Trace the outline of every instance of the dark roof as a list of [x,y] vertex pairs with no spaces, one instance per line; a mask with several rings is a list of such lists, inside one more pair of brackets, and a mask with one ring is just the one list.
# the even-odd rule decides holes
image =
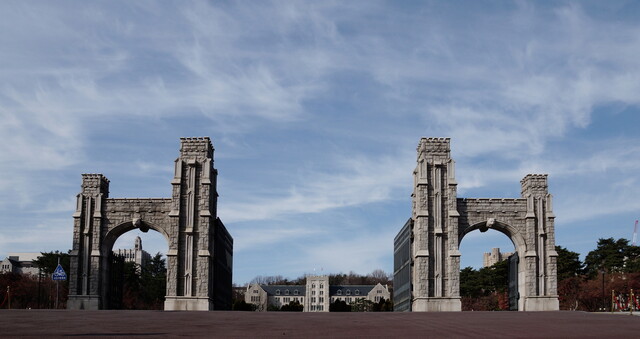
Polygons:
[[[297,296],[305,296],[306,286],[304,285],[260,285],[262,289],[266,291],[268,295],[276,295],[285,296],[289,295],[292,296],[296,296],[295,292],[297,289],[298,293]],[[280,290],[280,294],[276,293]],[[290,291],[288,295],[286,291]]]
[[[337,296],[338,290],[342,291],[341,296],[361,296],[366,297],[367,295],[376,285],[331,285],[329,288],[329,296]],[[304,296],[306,291],[306,285],[259,285],[271,296],[296,296],[294,292],[296,289],[298,292],[298,296]],[[285,294],[288,289],[289,294]],[[279,289],[280,294],[276,293]],[[350,294],[346,294],[348,290]],[[356,289],[358,292],[356,295]]]
[[[332,285],[329,292],[330,296],[338,296],[338,291],[342,291],[341,292],[340,296],[365,296],[377,285]],[[356,289],[359,292],[356,295]],[[348,290],[350,294],[346,294]]]
[[10,256],[12,257],[6,257],[5,260],[7,260],[12,263],[12,265],[19,267],[21,263],[19,260],[16,259],[19,257]]

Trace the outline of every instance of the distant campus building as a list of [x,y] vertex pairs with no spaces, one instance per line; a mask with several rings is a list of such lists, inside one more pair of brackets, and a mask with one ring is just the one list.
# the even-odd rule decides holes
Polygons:
[[9,253],[7,257],[0,263],[0,273],[8,273],[8,272],[20,274],[29,274],[38,275],[39,268],[32,263],[43,254],[39,252],[34,253]]
[[329,305],[338,300],[344,301],[347,304],[351,304],[361,300],[365,300],[377,303],[382,299],[389,300],[390,293],[387,285],[383,285],[379,283],[376,285],[329,285],[329,277],[326,275],[318,276],[307,276],[306,285],[270,285],[250,284],[245,293],[245,302],[256,305],[256,311],[267,311],[270,305],[276,307],[281,307],[292,302],[299,302],[304,308],[304,312],[329,312]]
[[125,262],[133,262],[141,267],[151,260],[151,255],[147,252],[143,250],[142,245],[142,239],[138,236],[135,240],[135,244],[133,249],[118,249],[113,251],[114,255],[117,255],[123,257]]
[[487,253],[486,251],[483,255],[483,267],[490,267],[497,263],[509,259],[507,258],[514,254],[514,252],[500,252],[500,248],[492,248],[491,252]]

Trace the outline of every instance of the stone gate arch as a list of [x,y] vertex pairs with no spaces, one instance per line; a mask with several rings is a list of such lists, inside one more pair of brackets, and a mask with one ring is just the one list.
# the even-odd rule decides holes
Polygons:
[[[524,295],[524,291],[523,266],[518,264],[518,258],[523,257],[525,253],[523,251],[526,247],[526,242],[519,229],[508,224],[502,221],[498,221],[494,219],[490,219],[469,226],[461,230],[459,235],[458,248],[460,248],[462,241],[466,235],[475,231],[486,232],[489,230],[494,230],[506,236],[511,242],[514,247],[514,254],[517,255],[514,259],[516,261],[515,265],[517,269],[514,274],[510,273],[509,276],[509,290],[512,286],[517,286],[517,290],[514,288],[514,297],[517,301],[516,310],[521,310],[525,307],[520,303],[525,300],[517,296]],[[510,280],[514,279],[515,283]],[[513,296],[509,295],[510,299]],[[512,259],[510,257],[508,261]]]
[[461,311],[460,284],[460,242],[465,235],[474,230],[495,229],[507,235],[512,241],[520,259],[518,267],[518,285],[519,291],[518,310],[527,311],[558,310],[557,279],[554,221],[555,217],[552,210],[552,197],[548,190],[547,175],[529,174],[521,180],[521,198],[484,199],[458,198],[455,176],[455,163],[450,156],[450,138],[422,138],[417,149],[417,166],[413,173],[414,179],[414,190],[412,196],[412,215],[394,241],[394,291],[399,291],[398,298],[394,294],[395,310],[408,311]]
[[146,232],[151,229],[162,234],[168,242],[167,265],[167,287],[164,310],[200,310],[229,309],[231,302],[231,287],[233,240],[217,215],[217,198],[216,183],[217,171],[213,166],[213,147],[209,138],[181,138],[180,156],[176,159],[171,198],[109,198],[109,180],[101,174],[82,174],[82,191],[77,196],[76,210],[73,216],[74,220],[73,245],[71,259],[68,309],[103,309],[109,307],[109,257],[116,239],[128,231],[136,229]]
[[107,251],[111,250],[117,239],[124,234],[130,231],[137,229],[145,233],[151,230],[155,231],[162,235],[169,245],[170,240],[175,236],[170,235],[164,227],[160,227],[149,223],[149,222],[141,220],[135,221],[134,219],[129,221],[123,222],[110,230],[105,234],[103,241],[103,250]]
[[516,249],[525,247],[525,241],[523,235],[519,231],[519,230],[501,221],[493,219],[494,220],[488,220],[476,223],[465,228],[459,233],[458,248],[466,235],[474,231],[478,230],[481,232],[485,232],[490,229],[495,230],[503,234],[508,237]]

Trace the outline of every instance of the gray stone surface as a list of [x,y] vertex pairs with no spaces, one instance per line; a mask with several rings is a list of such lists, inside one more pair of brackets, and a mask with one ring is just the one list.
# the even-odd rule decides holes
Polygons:
[[[217,217],[216,171],[213,167],[213,147],[209,138],[181,138],[180,156],[176,159],[171,198],[109,198],[109,180],[101,174],[82,174],[82,191],[77,196],[77,204],[74,219],[73,246],[71,254],[69,309],[109,309],[109,257],[115,242],[119,236],[136,228],[144,232],[151,230],[161,233],[168,242],[167,265],[167,294],[165,310],[201,310],[226,309],[230,307],[231,283],[231,260],[217,260],[213,258],[214,246],[222,246],[230,257],[232,250],[232,239]],[[225,283],[213,282],[215,269],[219,271],[217,277]]]

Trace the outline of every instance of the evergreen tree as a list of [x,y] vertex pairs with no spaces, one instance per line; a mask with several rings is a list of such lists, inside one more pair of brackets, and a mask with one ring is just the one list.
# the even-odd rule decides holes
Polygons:
[[582,273],[583,269],[583,264],[579,258],[579,253],[573,252],[561,246],[556,246],[555,249],[558,254],[557,261],[557,278],[559,282],[565,279],[578,276]]
[[351,306],[346,303],[345,301],[341,300],[336,300],[336,301],[330,304],[330,308],[329,311],[332,312],[351,312]]
[[42,273],[46,274],[51,275],[57,267],[59,259],[60,264],[69,276],[70,264],[70,257],[68,253],[63,253],[57,250],[54,252],[42,252],[40,256],[35,260],[33,262],[34,265],[41,269]]
[[614,240],[614,238],[602,239],[602,238],[598,240],[596,249],[588,253],[585,259],[585,271],[588,276],[593,277],[597,275],[601,269],[607,272],[619,272],[624,270],[625,253],[629,247],[628,240],[622,239]]

